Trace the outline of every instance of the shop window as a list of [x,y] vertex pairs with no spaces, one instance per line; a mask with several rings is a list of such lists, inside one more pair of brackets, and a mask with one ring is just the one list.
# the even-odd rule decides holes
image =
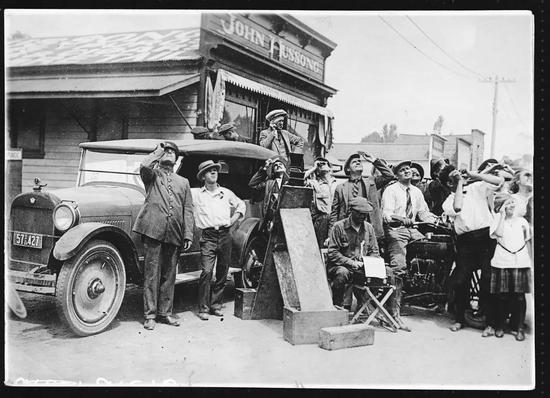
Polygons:
[[256,108],[232,101],[226,99],[222,121],[221,124],[225,123],[234,122],[237,133],[241,136],[252,140],[254,135],[256,119]]
[[304,164],[306,167],[312,165],[314,160],[316,156],[316,152],[315,148],[317,131],[317,126],[313,124],[309,124],[304,122],[289,118],[287,128],[290,133],[300,136],[304,141],[303,154],[304,152]]
[[23,158],[44,158],[44,142],[46,123],[46,115],[42,105],[34,102],[28,102],[20,104],[14,105],[10,113],[10,129],[11,147],[22,148],[22,154]]

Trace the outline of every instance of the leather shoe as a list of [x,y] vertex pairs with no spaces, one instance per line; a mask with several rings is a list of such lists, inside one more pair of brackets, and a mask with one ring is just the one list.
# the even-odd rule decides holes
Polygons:
[[224,315],[222,311],[219,309],[212,309],[210,313],[215,316],[222,317]]
[[171,316],[164,316],[162,317],[158,317],[158,322],[166,324],[172,326],[180,326],[180,322]]
[[502,338],[504,335],[504,330],[502,329],[498,329],[497,331],[496,329],[495,336],[498,338]]
[[144,323],[144,328],[147,330],[152,330],[154,329],[156,324],[155,319],[146,319]]
[[209,319],[209,314],[205,312],[200,312],[199,311],[198,316],[201,320],[206,321]]
[[489,326],[487,326],[482,333],[481,337],[488,337],[493,336],[495,335],[495,331],[493,327]]
[[458,322],[455,322],[450,328],[450,329],[452,332],[456,332],[463,328],[463,327],[462,323]]
[[524,331],[520,329],[521,330],[518,330],[516,335],[515,338],[518,341],[523,341],[525,340],[525,336]]

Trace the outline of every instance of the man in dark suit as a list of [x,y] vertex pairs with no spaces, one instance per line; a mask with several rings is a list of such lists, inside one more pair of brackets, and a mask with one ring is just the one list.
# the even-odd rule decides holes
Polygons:
[[260,230],[264,232],[268,232],[269,224],[273,217],[273,213],[277,210],[279,194],[283,185],[288,181],[288,175],[286,171],[286,160],[280,156],[274,156],[266,161],[264,166],[254,174],[249,182],[249,186],[253,189],[258,191],[263,192],[262,215],[263,218]]
[[142,235],[145,248],[144,281],[144,287],[143,291],[144,301],[145,329],[153,330],[157,321],[173,326],[179,326],[179,322],[172,315],[174,288],[180,247],[186,252],[190,247],[193,237],[194,224],[193,203],[189,182],[187,179],[174,173],[173,168],[178,156],[179,151],[175,143],[167,141],[158,145],[156,149],[140,164],[140,175],[146,190],[146,198],[134,224],[133,231]]
[[292,134],[284,129],[285,121],[288,115],[284,110],[279,109],[269,112],[266,116],[266,120],[269,124],[269,128],[261,131],[260,133],[259,142],[260,146],[270,149],[277,153],[286,160],[289,161],[289,153],[293,152],[302,153],[304,145],[304,140],[300,137]]

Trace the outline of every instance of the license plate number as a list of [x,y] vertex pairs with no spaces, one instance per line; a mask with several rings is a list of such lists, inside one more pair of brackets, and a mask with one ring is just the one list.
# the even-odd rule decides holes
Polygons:
[[13,244],[19,246],[35,248],[42,249],[42,236],[37,234],[26,233],[18,232],[14,232],[13,237]]

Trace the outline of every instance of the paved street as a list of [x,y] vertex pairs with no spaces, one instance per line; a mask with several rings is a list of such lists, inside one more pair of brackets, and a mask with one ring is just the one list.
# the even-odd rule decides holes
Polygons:
[[[73,337],[61,324],[55,310],[55,298],[22,293],[22,298],[27,307],[28,318],[21,320],[11,315],[7,316],[6,379],[9,384],[48,383],[83,384],[128,384],[149,385],[170,384],[200,386],[245,386],[371,388],[428,388],[525,389],[534,383],[533,356],[533,331],[529,329],[526,341],[518,343],[510,333],[501,338],[481,338],[479,330],[467,329],[454,334],[448,330],[449,320],[445,315],[418,313],[404,317],[414,332],[395,334],[377,327],[374,345],[327,352],[315,345],[292,346],[282,339],[282,320],[243,321],[233,316],[233,287],[228,286],[225,315],[222,319],[213,317],[207,322],[199,320],[194,313],[196,286],[177,286],[175,311],[183,322],[179,329],[161,324],[152,332],[142,329],[142,308],[141,289],[135,288],[128,290],[123,305],[117,318],[105,333],[85,338]],[[528,307],[528,318],[532,319],[532,306]]]

